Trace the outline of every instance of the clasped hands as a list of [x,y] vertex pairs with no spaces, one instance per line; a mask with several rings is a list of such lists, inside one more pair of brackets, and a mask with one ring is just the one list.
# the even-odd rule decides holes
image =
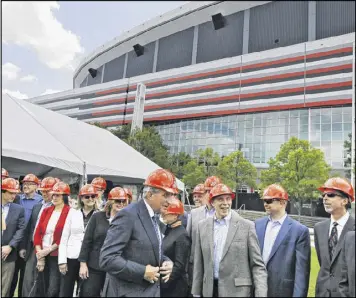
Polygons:
[[166,283],[169,279],[172,272],[173,266],[173,262],[169,261],[164,261],[161,267],[154,267],[150,265],[147,265],[145,270],[144,279],[151,283],[153,283],[159,280],[159,279],[162,274],[162,281]]

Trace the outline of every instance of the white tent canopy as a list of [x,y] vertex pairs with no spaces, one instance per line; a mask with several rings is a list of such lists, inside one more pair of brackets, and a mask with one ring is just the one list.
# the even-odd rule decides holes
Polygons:
[[[10,173],[12,166],[18,174],[21,168],[18,161],[27,161],[26,172],[31,164],[42,171],[48,175],[55,172],[58,177],[69,174],[102,176],[115,182],[134,184],[142,183],[149,173],[160,167],[108,131],[100,128],[46,109],[23,100],[13,98],[7,95],[3,95],[2,102],[2,153],[4,165]],[[177,179],[178,186],[182,191],[185,185]]]

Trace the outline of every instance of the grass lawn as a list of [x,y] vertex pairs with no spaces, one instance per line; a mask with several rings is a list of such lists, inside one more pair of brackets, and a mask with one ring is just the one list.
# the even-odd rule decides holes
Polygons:
[[318,263],[316,251],[314,247],[312,247],[311,250],[311,265],[310,280],[309,284],[308,297],[315,297],[315,288],[317,277],[319,270],[319,263]]

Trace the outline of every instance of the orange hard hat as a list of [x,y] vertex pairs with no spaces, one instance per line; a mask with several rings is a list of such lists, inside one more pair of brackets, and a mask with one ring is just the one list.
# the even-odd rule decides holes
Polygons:
[[209,191],[215,186],[222,183],[220,178],[215,176],[212,176],[207,178],[204,184],[205,190],[205,191]]
[[277,199],[288,200],[288,194],[283,187],[277,184],[270,184],[264,191],[262,197],[262,199]]
[[9,176],[9,174],[7,170],[3,168],[2,169],[2,176],[1,174],[2,178],[2,179],[10,177]]
[[104,190],[105,192],[107,185],[107,184],[104,178],[100,177],[97,177],[92,180],[91,184],[100,190]]
[[214,198],[219,196],[222,195],[230,195],[233,200],[235,198],[235,194],[233,192],[227,185],[221,183],[219,184],[218,184],[211,189],[209,195],[209,201],[211,202]]
[[126,192],[130,202],[132,201],[133,197],[133,196],[132,192],[130,188],[124,188],[124,189]]
[[166,210],[165,214],[172,214],[183,215],[184,213],[184,206],[182,202],[178,199],[177,198],[173,198],[169,200],[169,204]]
[[205,194],[206,191],[205,190],[204,184],[200,184],[196,185],[192,193],[195,194]]
[[36,184],[39,185],[39,180],[37,176],[33,174],[27,174],[22,181],[22,183],[27,182],[31,182]]
[[108,196],[108,200],[119,200],[123,199],[129,201],[129,199],[127,193],[123,188],[119,187],[115,187],[110,191]]
[[177,187],[176,180],[175,176],[170,172],[167,170],[163,169],[159,169],[154,171],[149,175],[144,183],[145,186],[149,186],[164,190],[170,193],[174,194],[178,194],[179,192]]
[[52,189],[51,194],[61,194],[70,195],[70,189],[69,185],[63,182],[59,182],[55,184]]
[[40,186],[38,189],[42,191],[45,190],[45,191],[52,190],[53,186],[57,183],[55,178],[51,177],[47,177],[45,178],[41,181]]
[[2,180],[2,185],[1,189],[4,190],[5,190],[11,193],[19,193],[19,187],[17,182],[16,184],[16,180],[12,178],[6,178]]
[[322,186],[317,189],[323,192],[330,190],[336,190],[341,192],[348,196],[351,199],[352,203],[355,199],[354,196],[354,191],[353,187],[350,182],[343,178],[337,177],[336,177],[328,179],[323,186]]
[[91,184],[87,184],[83,186],[82,186],[81,190],[80,188],[79,196],[92,195],[97,195],[97,188],[95,188],[95,186]]

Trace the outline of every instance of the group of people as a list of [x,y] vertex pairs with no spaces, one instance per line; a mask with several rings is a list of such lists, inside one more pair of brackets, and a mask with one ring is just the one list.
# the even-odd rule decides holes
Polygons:
[[[31,173],[22,180],[24,193],[15,203],[20,184],[3,170],[2,181],[2,296],[12,296],[11,287],[18,278],[14,273],[19,259],[24,263],[24,279],[19,281],[19,292],[24,297],[43,295],[50,297],[72,297],[76,282],[80,297],[307,297],[309,284],[311,253],[309,228],[288,216],[286,209],[289,199],[287,191],[277,184],[270,185],[263,192],[262,199],[267,215],[253,222],[243,218],[231,207],[236,194],[216,176],[208,177],[205,182],[196,186],[193,191],[194,207],[190,212],[185,212],[183,203],[179,199],[175,176],[167,170],[160,169],[151,173],[144,183],[142,195],[136,202],[132,203],[132,193],[122,187],[115,187],[110,191],[106,203],[102,196],[107,186],[105,180],[99,177],[81,188],[78,196],[80,208],[76,209],[69,206],[70,189],[68,185],[51,177],[44,178],[39,187],[42,197],[36,193],[38,178]],[[354,199],[354,188],[345,178],[331,178],[320,187],[326,212],[330,213],[330,218],[315,225],[314,232],[315,246],[320,266],[316,286],[315,297],[355,297],[355,220],[348,211]]]

